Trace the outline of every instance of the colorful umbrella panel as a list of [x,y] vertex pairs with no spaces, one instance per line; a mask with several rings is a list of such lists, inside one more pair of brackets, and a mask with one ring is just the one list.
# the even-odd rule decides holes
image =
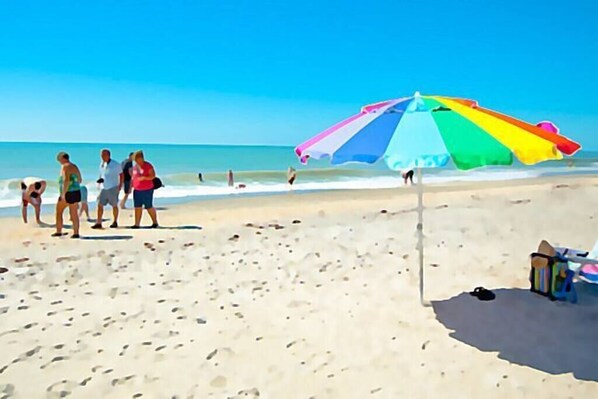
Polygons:
[[536,126],[479,106],[476,101],[439,96],[423,96],[416,92],[415,96],[381,102],[363,107],[361,112],[335,125],[302,144],[294,150],[304,163],[309,158],[321,159],[330,156],[332,164],[355,162],[374,163],[383,158],[390,169],[396,170],[418,167],[428,168],[445,166],[451,160],[458,169],[465,170],[488,165],[512,165],[515,156],[521,163],[529,165],[548,160],[559,160],[565,155],[572,155],[580,149],[580,145],[540,125]]

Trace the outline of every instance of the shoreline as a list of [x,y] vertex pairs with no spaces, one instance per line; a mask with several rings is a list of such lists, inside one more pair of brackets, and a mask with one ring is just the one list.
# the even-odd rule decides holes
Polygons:
[[[333,198],[354,195],[361,197],[373,192],[386,194],[405,195],[415,191],[415,186],[400,186],[393,188],[361,188],[310,190],[291,190],[283,192],[244,193],[240,191],[234,194],[199,196],[175,197],[155,197],[156,208],[171,207],[192,206],[202,204],[210,207],[217,203],[224,203],[224,207],[228,201],[239,201],[252,200],[253,198],[266,199],[271,197],[276,198],[290,196],[313,196],[318,197],[323,196]],[[484,181],[480,180],[468,181],[459,180],[455,181],[426,184],[424,175],[424,201],[425,193],[448,192],[461,191],[471,189],[489,189],[499,187],[533,186],[558,180],[562,180],[562,184],[577,182],[572,184],[581,184],[585,181],[592,182],[598,178],[591,174],[572,174],[566,175],[516,178],[508,180],[490,180]],[[20,205],[19,206],[0,208],[0,220],[8,218],[20,218]],[[53,214],[55,206],[54,204],[42,204],[42,214]],[[95,200],[89,200],[90,210],[95,210]],[[33,210],[30,206],[29,213],[33,215]],[[119,197],[123,197],[121,192]],[[129,203],[133,202],[129,198]]]

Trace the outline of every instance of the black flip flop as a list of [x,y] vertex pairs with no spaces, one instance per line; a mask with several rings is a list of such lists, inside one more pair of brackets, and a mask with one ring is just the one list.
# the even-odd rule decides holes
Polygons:
[[478,298],[479,300],[484,301],[489,301],[494,300],[496,296],[492,291],[488,290],[483,287],[477,287],[469,294],[471,295]]

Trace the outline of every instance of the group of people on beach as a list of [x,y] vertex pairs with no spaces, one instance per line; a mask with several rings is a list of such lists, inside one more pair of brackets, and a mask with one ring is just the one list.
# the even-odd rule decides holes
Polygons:
[[[155,170],[152,164],[146,161],[142,150],[131,154],[121,162],[114,160],[109,149],[101,149],[100,156],[99,177],[96,182],[100,191],[97,200],[97,214],[92,229],[103,229],[104,208],[108,206],[112,208],[112,222],[109,227],[118,228],[119,209],[125,209],[129,195],[133,193],[134,213],[134,224],[129,227],[135,229],[140,228],[143,208],[147,210],[152,222],[150,228],[158,228],[157,212],[153,204],[154,189],[161,187],[161,182],[156,176]],[[83,182],[82,174],[76,164],[72,162],[68,153],[62,151],[56,155],[60,166],[60,172],[58,180],[59,196],[55,211],[56,231],[51,235],[55,237],[63,236],[64,220],[64,211],[68,209],[73,231],[71,238],[80,238],[80,217],[84,215],[91,221],[89,212],[87,187]],[[21,180],[20,186],[22,195],[22,218],[24,223],[28,223],[28,205],[34,208],[36,222],[41,225],[41,214],[42,196],[46,190],[47,183],[44,179],[33,177],[27,177]],[[287,183],[292,186],[296,178],[296,170],[290,166],[287,172]],[[232,170],[227,172],[228,186],[234,187],[234,178]],[[240,183],[235,188],[245,188],[246,184]],[[203,175],[198,173],[199,182],[203,182]],[[124,196],[118,201],[121,190]]]
[[[152,221],[151,228],[158,228],[157,212],[153,205],[153,191],[161,186],[160,180],[156,178],[156,173],[152,164],[146,161],[142,150],[129,154],[128,158],[121,162],[112,159],[110,149],[101,149],[100,156],[99,177],[96,182],[100,190],[97,201],[97,217],[91,229],[102,229],[104,209],[109,205],[112,209],[113,220],[109,228],[118,228],[119,207],[124,209],[129,195],[133,192],[134,214],[134,224],[130,227],[135,229],[140,228],[143,208],[147,211]],[[72,162],[68,153],[61,152],[56,155],[60,166],[60,172],[58,180],[59,196],[56,206],[55,218],[56,222],[56,231],[51,235],[55,237],[63,236],[64,219],[64,211],[68,208],[73,230],[72,238],[80,238],[80,216],[85,213],[89,220],[88,195],[87,189],[78,166]],[[21,180],[22,202],[22,220],[27,223],[27,206],[31,204],[35,211],[36,223],[41,224],[41,211],[42,197],[47,187],[47,182],[40,178],[28,177]],[[123,197],[119,204],[119,195],[122,189]]]
[[[152,164],[146,161],[142,151],[131,153],[122,163],[113,160],[109,149],[101,149],[100,156],[99,177],[96,182],[100,190],[97,200],[97,216],[91,229],[102,229],[104,208],[111,205],[113,220],[109,228],[118,228],[119,207],[124,210],[129,196],[133,192],[134,214],[134,223],[130,228],[136,229],[140,228],[143,208],[147,210],[152,222],[149,228],[158,228],[157,212],[153,204],[154,190],[161,187],[161,182],[156,176],[155,170]],[[70,154],[61,151],[57,156],[57,160],[61,166],[58,182],[59,194],[55,213],[56,231],[51,235],[57,237],[63,235],[64,220],[63,219],[64,211],[68,208],[73,230],[72,238],[79,238],[80,218],[84,213],[89,221],[88,192],[79,169],[70,159]],[[27,177],[21,180],[20,186],[22,194],[22,216],[24,223],[28,223],[28,205],[34,207],[36,223],[41,224],[41,211],[42,197],[47,187],[47,183],[43,178]],[[296,170],[290,166],[287,172],[287,182],[291,187],[296,179]],[[413,185],[413,170],[401,172],[406,185],[410,181]],[[234,176],[232,170],[228,170],[227,177],[229,186],[234,188]],[[198,173],[198,178],[201,184],[203,180],[202,173]],[[236,188],[245,188],[246,184],[238,184]],[[122,189],[123,197],[119,203],[119,195]]]

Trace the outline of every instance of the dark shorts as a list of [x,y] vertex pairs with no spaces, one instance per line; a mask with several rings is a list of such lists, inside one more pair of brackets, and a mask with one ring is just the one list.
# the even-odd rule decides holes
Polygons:
[[75,204],[81,202],[81,194],[80,190],[74,190],[76,191],[71,191],[67,192],[64,196],[65,200],[68,204]]
[[153,208],[153,198],[154,188],[149,190],[134,190],[133,195],[134,208],[140,208],[144,207],[145,209],[149,209]]
[[130,180],[124,180],[123,185],[123,192],[126,194],[130,194],[131,190],[131,185],[132,181]]

